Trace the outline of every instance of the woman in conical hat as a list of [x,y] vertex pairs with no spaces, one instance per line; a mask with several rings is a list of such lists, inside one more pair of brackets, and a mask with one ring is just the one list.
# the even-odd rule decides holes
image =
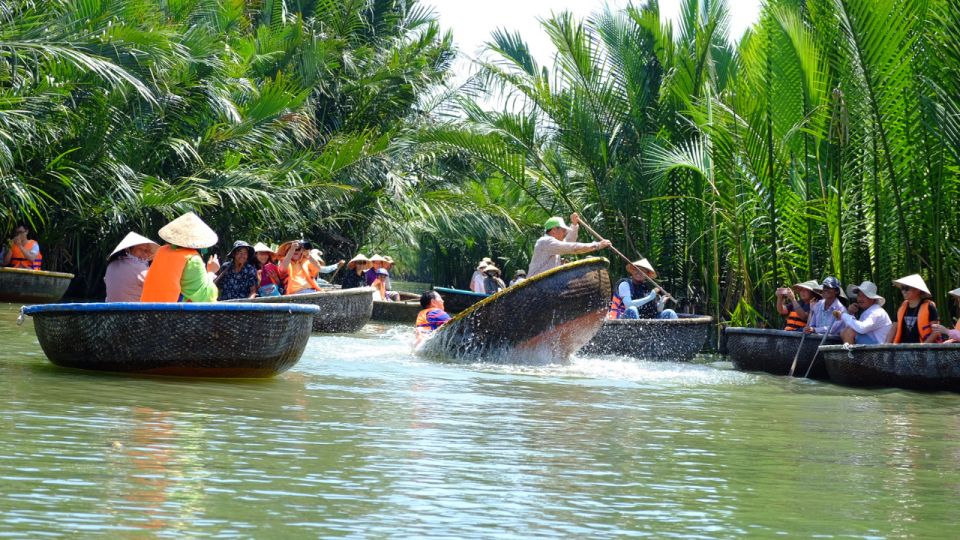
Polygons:
[[893,281],[893,285],[901,290],[904,300],[897,312],[896,320],[887,336],[887,343],[936,343],[940,338],[941,334],[934,331],[934,325],[939,325],[939,314],[935,303],[930,300],[932,294],[920,274],[913,274]]
[[369,260],[370,266],[367,270],[365,276],[366,284],[371,286],[376,279],[378,275],[377,270],[383,268],[386,262],[385,258],[378,254],[374,254]]
[[369,265],[369,259],[361,253],[359,253],[346,264],[348,269],[343,277],[342,282],[342,289],[348,289],[362,287],[366,285],[365,277],[365,273]]
[[221,266],[215,254],[205,264],[200,253],[217,243],[218,235],[193,212],[187,212],[159,230],[159,236],[169,243],[158,249],[145,280],[141,301],[146,302],[215,302],[220,292],[214,282],[215,275]]
[[149,264],[159,247],[157,243],[134,232],[129,232],[108,256],[108,264],[104,278],[106,289],[106,302],[139,302],[142,294],[144,281],[149,268]]
[[266,244],[258,242],[252,247],[261,266],[259,284],[257,295],[263,297],[281,296],[283,293],[283,280],[280,275],[276,262],[277,256],[275,250]]

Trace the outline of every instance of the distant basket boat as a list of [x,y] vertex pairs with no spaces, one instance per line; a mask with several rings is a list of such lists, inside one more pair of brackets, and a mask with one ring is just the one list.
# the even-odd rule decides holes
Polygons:
[[[725,329],[726,343],[729,357],[736,369],[744,371],[761,371],[777,375],[787,375],[803,338],[802,349],[798,357],[796,369],[794,375],[800,377],[804,376],[824,336],[817,334],[807,334],[805,340],[802,332],[792,332],[780,330],[730,327]],[[811,378],[826,380],[828,376],[823,359],[819,358],[810,373]],[[826,344],[837,344],[841,342],[838,336],[827,337]]]
[[421,345],[417,352],[423,356],[463,361],[482,361],[502,363],[542,363],[564,362],[593,337],[603,323],[610,297],[609,262],[602,258],[589,258],[553,269],[492,295],[459,314],[439,329]]
[[368,287],[345,289],[326,289],[321,292],[304,294],[269,297],[260,297],[252,299],[232,300],[227,302],[261,303],[270,304],[293,304],[314,305],[320,308],[320,312],[313,318],[313,332],[322,333],[350,333],[358,331],[370,320],[373,307],[373,289]]
[[371,320],[382,322],[393,322],[414,324],[419,313],[422,309],[418,300],[415,301],[409,300],[400,302],[380,301],[374,301]]
[[35,303],[47,303],[59,301],[66,291],[74,275],[67,273],[31,270],[16,268],[0,268],[0,302]]
[[825,346],[820,349],[830,380],[838,384],[853,386],[882,388],[889,387],[933,391],[960,391],[960,344],[908,344],[852,345],[846,348],[842,345]]
[[42,349],[51,362],[59,366],[99,371],[195,377],[269,377],[287,370],[300,359],[309,337],[313,317],[320,309],[314,306],[225,303],[105,303],[40,305],[23,307],[22,313],[33,317],[35,330]]
[[444,309],[449,313],[454,314],[464,311],[476,303],[489,297],[490,295],[482,293],[478,293],[467,290],[439,287],[432,288],[436,291],[444,298]]
[[713,318],[709,316],[681,314],[679,319],[627,319],[605,320],[601,328],[594,337],[580,352],[588,354],[606,354],[626,356],[638,359],[666,361],[689,361],[702,349],[707,339]]

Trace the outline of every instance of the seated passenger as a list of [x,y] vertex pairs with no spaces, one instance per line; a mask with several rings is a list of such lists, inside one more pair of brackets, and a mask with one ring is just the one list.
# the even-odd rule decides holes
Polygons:
[[[932,325],[934,332],[936,332],[947,338],[945,342],[952,343],[960,342],[960,320],[959,318],[954,329],[950,329],[937,324]],[[949,291],[949,295],[953,296],[957,303],[958,307],[960,307],[960,288]]]
[[367,268],[369,264],[369,260],[362,253],[357,255],[347,263],[348,272],[344,275],[342,282],[342,289],[348,289],[366,286],[365,276]]
[[264,297],[279,296],[283,295],[283,288],[284,280],[280,274],[278,266],[276,264],[276,254],[272,248],[262,243],[258,243],[254,245],[254,251],[257,259],[260,264],[259,284],[257,296]]
[[201,253],[217,243],[217,234],[211,229],[193,212],[189,212],[174,220],[159,230],[159,236],[169,243],[158,249],[146,276],[141,297],[141,302],[216,302],[219,292],[213,278],[221,266],[215,254],[204,264]]
[[444,302],[441,296],[435,291],[431,290],[422,294],[420,300],[421,310],[417,317],[415,326],[416,344],[420,344],[422,340],[432,334],[433,332],[451,319],[450,315],[444,311]]
[[896,322],[890,329],[887,336],[886,342],[895,344],[916,343],[934,343],[939,341],[941,334],[933,331],[933,325],[939,325],[939,315],[935,303],[930,300],[932,296],[920,274],[913,274],[894,281],[893,284],[901,290],[904,300],[898,311]]
[[106,289],[106,302],[140,302],[142,294],[144,283],[151,262],[160,246],[156,243],[134,232],[130,232],[125,236],[108,257],[108,264],[104,278]]
[[308,242],[298,241],[289,241],[282,244],[278,249],[278,254],[281,258],[278,268],[281,275],[285,277],[285,295],[308,294],[322,291],[316,281],[321,266],[310,251],[311,247]]
[[[311,254],[316,261],[320,264],[320,268],[319,275],[328,275],[335,274],[341,267],[345,265],[345,261],[341,260],[331,265],[326,265],[325,261],[323,258],[323,252],[318,249],[311,250]],[[317,277],[316,282],[323,287],[332,287],[332,284],[327,280]]]
[[842,312],[846,309],[840,300],[842,294],[840,282],[834,277],[826,277],[820,286],[821,299],[812,305],[804,332],[821,334],[838,335],[843,324],[836,319],[834,312]]
[[255,298],[259,287],[259,261],[256,257],[254,248],[242,240],[238,240],[234,244],[225,262],[218,273],[215,281],[220,289],[219,301]]
[[506,288],[506,286],[500,277],[500,270],[496,267],[492,265],[488,265],[484,271],[485,276],[484,281],[484,292],[489,295],[494,294]]
[[796,284],[789,288],[782,288],[777,290],[777,309],[780,314],[786,317],[785,331],[803,331],[808,318],[812,303],[820,300],[819,286],[813,279],[805,282]]
[[658,287],[653,287],[647,283],[657,275],[650,262],[645,258],[626,265],[631,278],[624,278],[619,281],[614,292],[607,319],[678,319],[677,313],[670,309],[664,309],[665,303],[671,297]]
[[525,280],[526,278],[526,271],[522,269],[515,270],[514,276],[509,285],[511,287]]
[[28,239],[28,235],[31,230],[24,224],[20,224],[15,228],[13,236],[8,241],[3,251],[2,260],[2,266],[15,268],[35,270],[40,270],[42,263],[42,255],[38,241]]
[[851,304],[846,312],[834,314],[836,318],[843,321],[845,327],[840,331],[843,342],[849,344],[884,344],[892,322],[884,308],[885,298],[877,294],[877,286],[869,281],[865,281],[858,286],[852,286],[848,288],[848,295],[857,300]]

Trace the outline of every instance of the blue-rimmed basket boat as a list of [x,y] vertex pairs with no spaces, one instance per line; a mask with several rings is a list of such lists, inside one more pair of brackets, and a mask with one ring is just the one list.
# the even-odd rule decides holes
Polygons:
[[851,345],[846,348],[842,345],[824,346],[819,350],[831,381],[841,385],[878,388],[892,387],[919,390],[960,392],[960,343],[942,344],[913,344]]
[[51,362],[59,366],[98,371],[193,377],[269,377],[289,369],[300,359],[309,337],[313,317],[320,310],[316,306],[233,303],[90,303],[86,304],[59,304],[26,306],[22,311],[33,318],[35,331],[42,349]]
[[421,344],[417,352],[424,356],[453,361],[534,364],[562,363],[591,339],[602,325],[610,300],[609,262],[603,258],[589,258],[550,270],[490,296],[457,315]]
[[713,318],[706,315],[680,314],[678,319],[627,319],[605,320],[601,328],[594,337],[580,352],[587,354],[604,354],[625,356],[637,359],[660,361],[689,361],[702,350],[707,339]]
[[0,268],[0,302],[33,303],[49,303],[59,301],[66,291],[74,275],[67,273],[54,272],[13,268]]
[[296,304],[317,306],[320,310],[313,320],[313,332],[322,333],[350,333],[359,331],[371,318],[373,306],[373,289],[368,287],[348,289],[326,289],[321,292],[304,294],[272,297],[261,297],[230,302],[236,302],[292,305]]
[[473,305],[491,296],[483,293],[478,293],[467,290],[439,287],[435,287],[432,289],[436,291],[444,298],[444,309],[449,313],[454,314],[464,311]]
[[[744,371],[760,371],[778,375],[788,375],[789,371],[802,340],[802,348],[798,357],[794,376],[804,377],[824,336],[817,334],[807,334],[805,339],[802,332],[792,332],[780,330],[731,327],[724,330],[728,355],[735,368]],[[828,375],[822,358],[818,358],[810,372],[810,378],[826,380]],[[825,344],[839,344],[842,340],[837,336],[827,337]]]

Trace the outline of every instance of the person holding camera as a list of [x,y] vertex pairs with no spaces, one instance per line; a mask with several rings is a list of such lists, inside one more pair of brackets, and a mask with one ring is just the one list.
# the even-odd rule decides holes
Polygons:
[[778,288],[776,292],[777,298],[776,308],[779,313],[786,317],[785,331],[803,331],[808,318],[812,303],[819,300],[818,284],[813,279],[787,287]]
[[322,291],[316,280],[322,266],[311,252],[313,247],[309,241],[287,241],[278,248],[278,254],[282,258],[279,267],[280,274],[286,276],[285,295],[306,294]]
[[2,260],[2,266],[9,267],[33,270],[41,270],[42,258],[39,244],[34,240],[28,239],[28,234],[31,230],[24,224],[20,224],[14,229],[14,234],[8,241],[3,251]]

